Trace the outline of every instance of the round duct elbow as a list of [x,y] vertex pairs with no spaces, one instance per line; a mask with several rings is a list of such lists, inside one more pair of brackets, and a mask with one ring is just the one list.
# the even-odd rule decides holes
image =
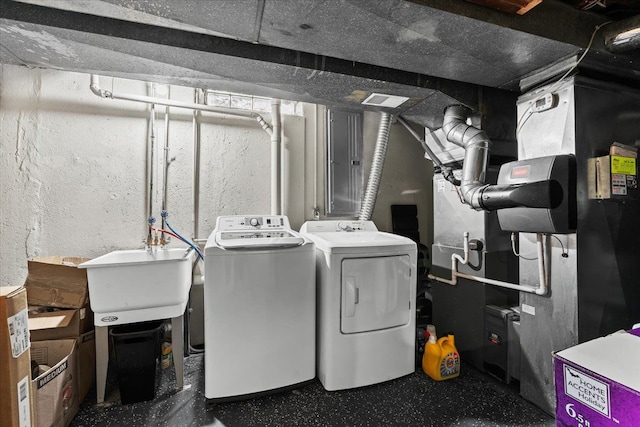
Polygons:
[[448,141],[460,146],[465,149],[460,190],[464,202],[476,210],[483,210],[481,197],[482,191],[486,187],[485,178],[490,146],[490,140],[484,131],[469,125],[465,122],[471,113],[469,108],[459,105],[452,105],[445,110],[442,129]]

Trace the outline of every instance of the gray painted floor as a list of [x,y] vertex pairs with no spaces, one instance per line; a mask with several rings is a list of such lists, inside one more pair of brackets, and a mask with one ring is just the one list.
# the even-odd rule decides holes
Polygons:
[[[78,426],[273,426],[555,426],[554,419],[523,399],[509,387],[463,363],[461,377],[443,382],[433,381],[419,370],[411,375],[385,383],[358,389],[333,392],[326,392],[317,380],[307,386],[291,391],[240,402],[214,404],[208,409],[204,395],[204,357],[195,353],[185,360],[185,390],[174,391],[175,377],[173,369],[160,371],[155,400],[127,405],[120,404],[115,370],[111,367],[107,389],[107,398],[104,404],[96,405],[95,392],[89,394],[71,425]],[[247,370],[260,369],[258,357],[257,364]]]

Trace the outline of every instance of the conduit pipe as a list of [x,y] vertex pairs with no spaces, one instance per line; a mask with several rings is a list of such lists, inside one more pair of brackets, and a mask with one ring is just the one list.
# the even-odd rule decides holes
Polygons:
[[386,154],[388,144],[391,118],[391,115],[387,113],[382,113],[378,133],[371,169],[359,217],[360,221],[370,220],[372,216],[373,210],[375,205]]
[[484,183],[490,146],[490,141],[485,132],[467,124],[466,121],[472,110],[460,105],[453,105],[446,108],[444,115],[442,129],[448,141],[465,148],[465,154],[463,162],[462,176],[460,184],[460,193],[465,203],[477,210],[483,210],[482,199],[483,192],[489,185]]
[[457,278],[462,278],[487,284],[535,294],[542,296],[548,295],[548,286],[545,262],[545,250],[542,233],[536,233],[537,247],[537,252],[539,279],[539,286],[534,286],[520,285],[487,278],[480,277],[458,272],[458,262],[466,265],[469,261],[469,233],[464,231],[463,238],[464,239],[463,246],[464,258],[457,254],[452,254],[451,259],[451,279],[446,279],[430,274],[429,273],[428,278],[434,280],[454,286],[457,285]]
[[278,215],[281,211],[281,179],[280,144],[281,143],[280,100],[278,99],[272,99],[271,102],[272,126],[271,141],[271,215]]

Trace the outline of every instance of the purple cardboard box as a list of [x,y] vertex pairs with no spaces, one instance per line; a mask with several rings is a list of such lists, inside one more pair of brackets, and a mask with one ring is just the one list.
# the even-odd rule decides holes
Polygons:
[[613,426],[640,426],[640,328],[627,332],[620,332],[586,342],[554,354],[554,360],[556,395],[556,425],[561,426],[588,427]]

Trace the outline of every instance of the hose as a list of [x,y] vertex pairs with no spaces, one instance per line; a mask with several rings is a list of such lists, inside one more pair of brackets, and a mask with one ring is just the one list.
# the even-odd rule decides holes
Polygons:
[[385,159],[389,136],[391,115],[387,113],[382,113],[378,133],[371,169],[359,217],[359,220],[370,220],[372,215],[376,200]]
[[168,228],[181,240],[195,250],[195,251],[198,255],[200,259],[204,260],[204,257],[198,247],[185,238],[179,233],[171,226],[166,218],[168,217],[168,213],[166,211],[162,211],[161,216],[165,219],[165,223]]

